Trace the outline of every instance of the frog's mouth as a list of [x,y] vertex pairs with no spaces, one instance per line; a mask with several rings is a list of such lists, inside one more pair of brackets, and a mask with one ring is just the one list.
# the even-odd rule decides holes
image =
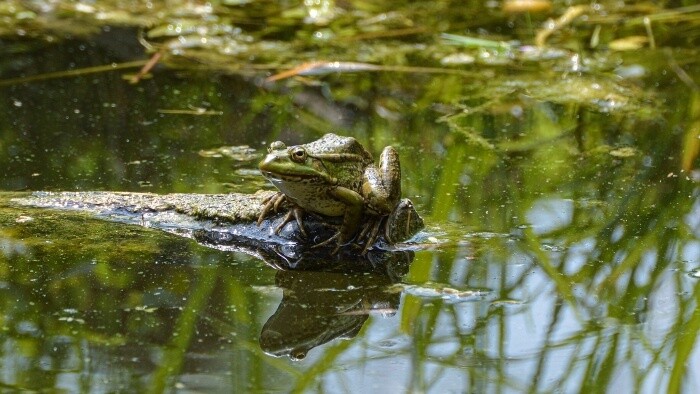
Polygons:
[[324,177],[320,176],[317,174],[304,173],[290,174],[283,174],[275,173],[268,171],[260,171],[264,176],[274,183],[279,182],[313,182],[324,183]]
[[314,176],[307,174],[284,174],[284,175],[267,171],[260,171],[264,176],[272,181],[299,181],[310,178],[313,178]]

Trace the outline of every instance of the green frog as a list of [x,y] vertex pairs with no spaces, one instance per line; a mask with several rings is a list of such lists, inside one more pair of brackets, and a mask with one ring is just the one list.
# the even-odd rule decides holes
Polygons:
[[279,231],[287,222],[296,219],[301,232],[306,235],[302,221],[304,211],[332,217],[342,217],[342,223],[336,235],[318,245],[337,240],[336,250],[356,238],[368,238],[363,253],[374,241],[385,218],[390,215],[399,202],[401,194],[400,182],[401,178],[398,154],[392,146],[384,148],[377,167],[371,154],[353,137],[343,137],[330,133],[311,143],[287,147],[280,141],[273,142],[268,149],[268,154],[259,165],[262,174],[276,186],[279,192],[266,201],[258,221],[259,224],[271,210],[276,211],[284,201],[291,202],[292,208],[274,232]]

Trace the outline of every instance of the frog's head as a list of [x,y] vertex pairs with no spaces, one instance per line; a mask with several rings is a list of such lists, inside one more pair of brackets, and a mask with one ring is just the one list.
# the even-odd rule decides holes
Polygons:
[[286,183],[296,182],[333,185],[337,183],[337,178],[357,173],[361,174],[361,169],[367,162],[371,162],[371,156],[364,155],[353,146],[349,149],[348,142],[357,143],[353,138],[339,137],[332,134],[328,134],[322,138],[309,144],[286,147],[284,143],[280,141],[273,142],[268,149],[268,155],[259,164],[259,168],[263,175],[277,185],[281,182]]
[[272,143],[268,149],[268,153],[264,160],[259,163],[259,168],[263,175],[275,183],[280,182],[317,182],[333,184],[335,181],[324,164],[323,161],[310,155],[306,148],[301,145],[293,146],[288,148],[280,140]]

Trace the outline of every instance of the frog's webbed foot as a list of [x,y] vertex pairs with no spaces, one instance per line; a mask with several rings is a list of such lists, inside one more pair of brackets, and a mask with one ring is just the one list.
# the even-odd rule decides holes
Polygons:
[[292,206],[289,210],[285,216],[280,224],[275,227],[274,232],[277,235],[285,225],[293,220],[296,220],[299,230],[304,237],[308,237],[302,221],[304,210],[297,206]]
[[[379,236],[379,232],[383,224],[383,217],[379,217],[371,220],[364,225],[357,236],[344,240],[343,233],[340,229],[331,237],[311,247],[313,248],[317,248],[325,246],[336,240],[336,245],[331,254],[336,255],[341,247],[348,245],[358,246],[363,248],[361,254],[364,256],[372,245],[376,242]],[[366,243],[361,241],[366,238]]]
[[281,204],[286,200],[286,196],[283,193],[279,192],[275,194],[268,197],[263,200],[263,207],[257,221],[257,225],[259,226],[270,212],[277,212]]
[[[284,193],[279,192],[263,200],[263,208],[257,220],[257,225],[259,226],[270,212],[278,212],[281,205],[288,200]],[[302,222],[304,210],[296,205],[292,205],[280,224],[275,227],[274,233],[278,234],[284,226],[292,220],[296,220],[299,230],[305,238],[307,234]]]
[[378,240],[382,230],[386,225],[386,216],[379,216],[369,215],[366,219],[365,223],[360,227],[356,233],[344,231],[342,224],[336,233],[331,237],[319,243],[312,246],[312,248],[317,248],[325,246],[335,241],[336,245],[331,254],[335,255],[343,246],[351,245],[355,247],[362,248],[361,255],[364,256],[368,251]]

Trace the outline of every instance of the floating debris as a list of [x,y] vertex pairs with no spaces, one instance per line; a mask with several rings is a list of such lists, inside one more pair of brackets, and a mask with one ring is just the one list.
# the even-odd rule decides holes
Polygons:
[[476,60],[474,56],[464,53],[456,53],[445,56],[445,57],[439,60],[442,65],[456,65],[473,64]]
[[475,48],[487,48],[503,50],[510,50],[514,47],[511,43],[503,41],[492,40],[480,38],[459,35],[444,33],[440,36],[446,44]]
[[562,245],[556,245],[544,243],[540,245],[540,249],[543,251],[554,252],[563,252],[567,250],[567,247]]
[[468,302],[484,300],[488,296],[492,294],[491,290],[480,288],[468,288],[470,287],[459,288],[449,287],[448,285],[432,282],[427,282],[420,285],[404,284],[397,284],[389,288],[387,292],[402,292],[422,298],[439,298],[450,303]]
[[513,14],[524,13],[542,13],[551,11],[552,5],[551,1],[547,0],[505,0],[502,6],[503,13]]
[[373,64],[353,62],[332,62],[319,61],[306,63],[299,66],[283,72],[267,77],[266,82],[271,82],[296,76],[323,75],[334,73],[368,71],[376,71],[381,69],[381,67]]
[[257,159],[261,156],[255,149],[251,148],[247,145],[241,145],[239,146],[223,146],[216,148],[199,150],[198,154],[202,157],[215,158],[227,157],[237,161],[248,161]]
[[223,115],[223,111],[209,110],[204,108],[194,107],[190,107],[190,109],[158,109],[157,112],[163,114],[188,115],[216,115],[218,116]]
[[469,239],[473,238],[482,239],[502,239],[517,238],[513,234],[507,233],[502,233],[482,231],[483,232],[473,232],[465,234],[462,238]]
[[648,37],[644,36],[631,36],[619,39],[609,42],[608,46],[611,50],[620,51],[628,51],[637,50],[643,47],[649,43]]
[[84,324],[85,322],[85,320],[80,318],[76,318],[68,316],[69,317],[61,317],[57,319],[60,321],[64,321],[70,323],[74,322],[80,324]]
[[554,32],[559,31],[573,23],[573,21],[577,19],[581,16],[591,11],[591,7],[587,5],[570,6],[558,19],[548,21],[543,29],[537,32],[535,41],[537,46],[541,47],[545,46],[548,39]]
[[492,308],[502,308],[509,307],[522,306],[526,304],[526,302],[522,300],[505,298],[503,299],[499,299],[492,301],[489,307]]
[[609,152],[610,155],[615,157],[622,158],[626,158],[635,156],[637,153],[636,149],[632,147],[619,147],[621,148],[614,149]]

